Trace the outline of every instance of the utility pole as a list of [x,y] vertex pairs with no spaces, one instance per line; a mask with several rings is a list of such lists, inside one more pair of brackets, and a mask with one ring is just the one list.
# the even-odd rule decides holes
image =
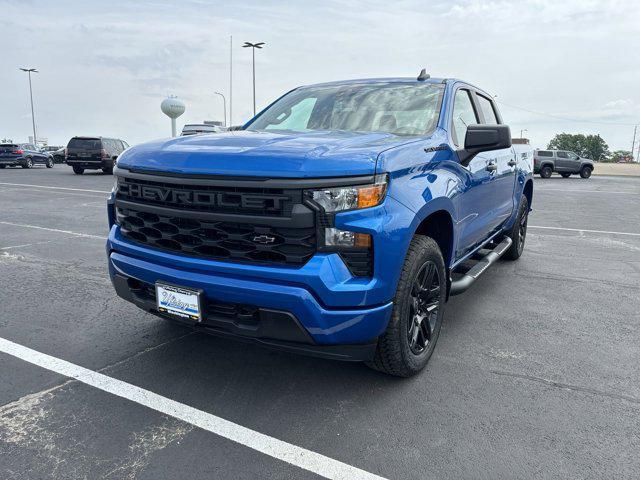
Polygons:
[[37,148],[37,140],[35,123],[34,108],[32,90],[31,73],[38,73],[38,70],[34,68],[20,68],[20,70],[28,73],[29,82],[30,100],[32,117],[33,137],[33,143]]
[[256,112],[256,94],[255,73],[255,49],[262,49],[266,42],[261,42],[255,43],[245,42],[242,48],[252,48],[253,70],[253,114],[255,118]]
[[[634,130],[631,154],[632,160],[633,162],[635,157],[634,154],[635,150],[636,136],[638,125],[635,125]],[[639,149],[640,151],[640,146]]]

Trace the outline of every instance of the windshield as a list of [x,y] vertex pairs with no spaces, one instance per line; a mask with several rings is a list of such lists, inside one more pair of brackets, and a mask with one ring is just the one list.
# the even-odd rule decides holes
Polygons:
[[372,132],[382,132],[405,136],[418,136],[431,132],[437,125],[443,85],[438,84],[392,83],[378,83],[376,84],[355,84],[305,87],[293,91],[276,102],[252,123],[248,126],[247,130],[295,131],[299,132],[323,130],[334,130]]

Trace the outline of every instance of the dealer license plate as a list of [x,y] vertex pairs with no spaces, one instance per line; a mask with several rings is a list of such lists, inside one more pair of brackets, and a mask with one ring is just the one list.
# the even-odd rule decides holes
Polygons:
[[156,298],[158,311],[184,319],[188,319],[199,322],[202,320],[201,301],[201,292],[195,290],[161,283],[156,283]]

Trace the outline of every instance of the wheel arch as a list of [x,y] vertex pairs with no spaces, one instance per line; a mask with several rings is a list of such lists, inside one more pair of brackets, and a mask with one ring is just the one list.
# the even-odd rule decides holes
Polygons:
[[452,263],[452,259],[454,251],[454,237],[453,218],[449,211],[443,209],[439,209],[428,214],[418,225],[414,233],[416,235],[422,235],[430,237],[437,243],[440,249],[447,268],[448,269]]
[[528,201],[528,203],[530,209],[532,204],[533,190],[533,181],[530,177],[526,182],[523,189],[523,196],[524,194]]
[[547,161],[541,163],[539,168],[540,170],[545,167],[547,166],[551,168],[553,172],[554,170],[555,172],[555,166],[553,162]]

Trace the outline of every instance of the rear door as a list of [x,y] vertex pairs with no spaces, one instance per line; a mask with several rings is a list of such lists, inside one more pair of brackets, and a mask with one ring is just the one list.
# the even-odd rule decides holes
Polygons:
[[41,154],[34,144],[26,144],[25,143],[24,148],[28,154],[32,159],[32,161],[40,161],[41,159]]
[[[485,159],[490,169],[491,185],[488,200],[490,204],[491,214],[487,222],[486,228],[490,231],[495,230],[511,217],[514,206],[514,191],[516,178],[515,171],[517,162],[515,151],[512,147],[500,149],[481,153],[478,157]],[[474,98],[478,107],[481,123],[494,125],[503,123],[493,100],[479,92],[475,92]]]

